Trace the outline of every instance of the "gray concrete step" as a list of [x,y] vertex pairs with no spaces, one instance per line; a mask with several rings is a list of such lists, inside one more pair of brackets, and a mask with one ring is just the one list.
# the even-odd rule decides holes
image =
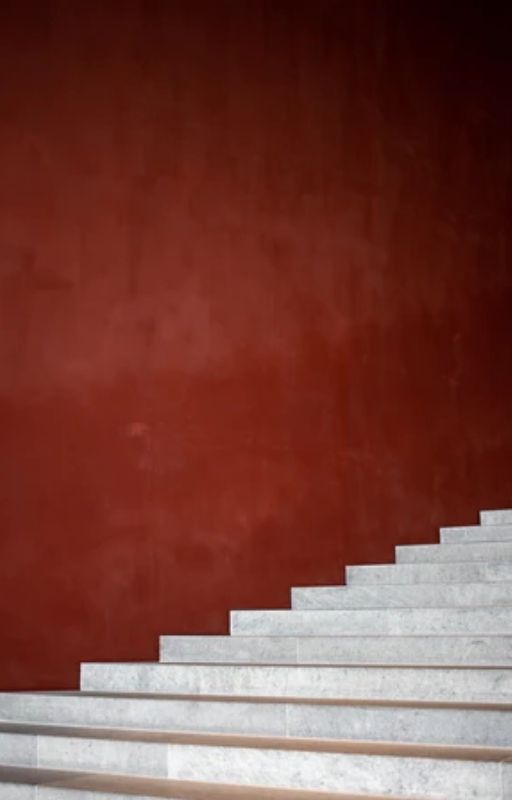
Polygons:
[[373,565],[352,565],[346,567],[346,585],[377,584],[455,583],[469,582],[473,583],[503,581],[512,582],[512,562],[498,563],[469,562],[435,563],[417,563]]
[[160,636],[160,661],[171,663],[186,663],[191,662],[208,663],[327,664],[406,664],[427,665],[512,666],[512,637],[502,636],[420,636],[344,636],[314,637],[174,636]]
[[0,750],[4,765],[109,773],[187,781],[197,781],[316,791],[320,790],[403,795],[444,795],[448,786],[450,800],[468,800],[468,790],[474,800],[502,800],[512,787],[512,748],[482,748],[371,742],[342,742],[272,737],[253,737],[165,732],[33,725],[4,724],[0,726]]
[[75,771],[54,770],[30,767],[16,767],[0,765],[0,800],[156,800],[235,800],[429,800],[429,798],[412,797],[368,794],[349,794],[336,792],[272,789],[268,788],[152,778]]
[[508,606],[512,604],[512,582],[497,582],[492,584],[483,583],[435,584],[360,586],[332,586],[300,587],[291,589],[291,604],[293,609],[376,609],[406,607],[411,608]]
[[512,606],[488,608],[407,608],[348,610],[235,610],[230,613],[230,635],[287,636],[371,635],[512,635]]
[[475,668],[460,667],[360,666],[221,664],[86,663],[81,666],[81,689],[88,692],[165,694],[252,696],[302,698],[361,699],[365,700],[388,699],[394,700],[505,703],[512,702],[512,669],[491,667]]
[[440,539],[442,544],[459,544],[475,542],[496,542],[500,541],[507,542],[512,542],[512,525],[495,525],[493,526],[474,526],[444,527],[440,529]]
[[503,509],[499,510],[486,510],[480,512],[480,521],[482,525],[497,525],[512,524],[512,509]]
[[395,551],[397,564],[413,563],[466,562],[503,562],[512,561],[512,542],[496,542],[481,542],[457,544],[415,545],[396,546]]
[[505,747],[512,747],[512,705],[500,704],[436,703],[389,700],[385,701],[296,699],[279,697],[177,696],[69,693],[0,693],[0,722],[43,724],[51,724],[57,721],[60,725],[151,730],[193,731],[197,732],[374,741],[406,741],[420,743]]

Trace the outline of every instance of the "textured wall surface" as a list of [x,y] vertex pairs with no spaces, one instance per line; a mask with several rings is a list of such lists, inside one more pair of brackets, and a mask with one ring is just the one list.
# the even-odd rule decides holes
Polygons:
[[227,608],[286,605],[289,584],[339,582],[343,564],[392,559],[394,543],[434,541],[438,524],[473,522],[478,507],[512,505],[512,192],[512,128],[507,23],[496,4],[452,8],[438,2],[253,0],[9,2],[0,11],[0,684],[1,688],[74,686],[79,659],[154,659],[159,632],[225,632]]

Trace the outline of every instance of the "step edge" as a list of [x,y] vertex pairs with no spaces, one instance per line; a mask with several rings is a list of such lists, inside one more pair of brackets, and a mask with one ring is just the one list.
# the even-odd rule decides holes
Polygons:
[[[172,800],[178,800],[177,796],[170,795],[169,790],[181,792],[181,800],[210,800],[215,798],[237,800],[244,797],[248,800],[293,800],[303,798],[307,800],[435,800],[435,798],[423,796],[368,795],[326,792],[321,790],[284,789],[246,785],[223,784],[134,776],[130,776],[130,782],[136,791],[132,792],[123,786],[123,791],[129,794]],[[11,785],[23,785],[38,786],[42,788],[67,789],[73,790],[77,788],[77,781],[81,781],[79,790],[108,793],[113,791],[117,784],[126,784],[126,775],[98,773],[75,770],[55,770],[38,767],[25,767],[0,764],[0,783]],[[203,791],[209,792],[201,796],[196,793]]]
[[[100,692],[90,692],[84,691],[73,694],[73,700],[119,700],[163,702],[183,702],[248,704],[253,705],[263,704],[272,705],[347,707],[406,708],[428,710],[438,710],[498,712],[512,712],[512,703],[496,702],[413,700],[408,700],[397,698],[327,698],[283,696],[249,695],[159,694]],[[12,693],[0,693],[0,701],[6,696],[26,699],[26,693]],[[64,700],[70,699],[58,694],[46,693],[43,698],[53,699],[57,696]],[[0,712],[0,724],[14,721],[3,719]]]
[[1,723],[0,730],[1,735],[41,737],[117,742],[134,742],[141,744],[219,747],[237,749],[254,749],[308,752],[419,758],[439,760],[501,762],[512,759],[512,747],[503,747],[399,742],[384,740],[379,741],[359,739],[350,740],[288,736],[269,736],[239,733],[235,734],[185,731],[165,731],[131,728],[80,726],[37,723]]

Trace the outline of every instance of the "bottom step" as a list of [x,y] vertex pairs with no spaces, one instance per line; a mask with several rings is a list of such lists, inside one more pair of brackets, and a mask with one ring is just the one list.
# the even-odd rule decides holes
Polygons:
[[[25,725],[1,723],[0,736],[4,766],[70,771],[102,774],[106,779],[114,773],[128,781],[151,778],[162,781],[161,786],[172,786],[165,781],[201,781],[205,784],[257,788],[265,798],[265,790],[286,789],[290,792],[302,790],[312,793],[330,792],[342,796],[432,797],[454,800],[509,800],[512,796],[512,748],[481,748],[382,742],[363,742],[274,737],[260,737],[97,728],[48,725]],[[29,799],[47,797],[36,790]]]
[[96,774],[95,773],[0,766],[0,800],[139,800],[153,800],[157,798],[168,800],[434,800],[434,798],[418,797],[411,798],[404,796],[347,794],[313,791],[269,789],[255,787],[212,784]]

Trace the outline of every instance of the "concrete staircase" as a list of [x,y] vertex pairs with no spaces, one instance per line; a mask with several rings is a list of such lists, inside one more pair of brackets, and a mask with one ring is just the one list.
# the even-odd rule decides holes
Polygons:
[[80,692],[0,693],[0,800],[148,800],[153,797],[180,800],[221,800],[231,798],[254,800],[378,800],[434,800],[512,800],[512,510],[482,512],[479,526],[442,529],[440,545],[397,547],[395,565],[347,567],[347,586],[293,588],[291,610],[231,612],[231,636],[161,637],[159,663],[83,663]]

